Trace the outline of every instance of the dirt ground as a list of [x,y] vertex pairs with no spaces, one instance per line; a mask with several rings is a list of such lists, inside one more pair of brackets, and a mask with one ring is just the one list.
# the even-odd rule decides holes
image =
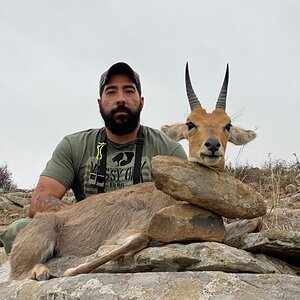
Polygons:
[[[34,190],[17,190],[9,192],[0,192],[0,233],[1,231],[1,226],[6,226],[21,218],[28,217],[28,212],[29,204],[33,191]],[[71,204],[75,202],[74,194],[70,191],[68,191],[63,198],[62,201],[68,204]]]
[[0,193],[0,232],[6,226],[21,218],[27,217],[28,215],[29,200],[30,200],[32,194],[32,190],[18,190],[10,192],[4,192]]
[[9,209],[3,210],[0,211],[0,233],[3,228],[17,220],[28,216],[28,209],[27,207],[25,208],[14,207]]

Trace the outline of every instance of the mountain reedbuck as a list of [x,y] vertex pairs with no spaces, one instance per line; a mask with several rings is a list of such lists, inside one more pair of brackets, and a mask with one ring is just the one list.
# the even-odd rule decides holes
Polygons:
[[[154,214],[163,208],[175,204],[176,200],[155,188],[154,183],[141,183],[120,190],[91,196],[67,209],[58,212],[44,213],[37,214],[28,226],[22,230],[15,240],[10,258],[11,271],[10,278],[15,279],[29,278],[39,280],[50,279],[50,272],[47,266],[42,264],[52,257],[67,256],[73,255],[78,256],[86,256],[95,253],[101,245],[117,245],[110,252],[91,261],[65,271],[64,276],[70,276],[90,272],[108,261],[119,257],[129,252],[133,253],[149,246],[152,237],[147,235],[147,228]],[[162,126],[162,130],[173,139],[179,140],[185,138],[189,141],[189,160],[220,169],[224,169],[224,156],[228,140],[237,145],[243,145],[257,137],[254,131],[237,128],[231,125],[230,117],[225,112],[229,71],[227,66],[225,77],[216,105],[215,109],[212,113],[208,113],[203,109],[194,92],[191,83],[187,64],[186,69],[186,88],[191,110],[186,123]]]

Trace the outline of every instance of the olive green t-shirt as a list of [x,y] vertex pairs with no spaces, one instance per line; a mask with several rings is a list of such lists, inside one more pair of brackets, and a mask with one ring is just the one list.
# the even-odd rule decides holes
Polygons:
[[[100,137],[100,131],[104,129],[90,129],[65,136],[55,149],[52,156],[41,175],[53,178],[62,184],[67,190],[72,189],[78,202],[90,195],[98,193],[96,186],[92,185],[88,182],[91,173],[97,163],[97,147]],[[133,173],[135,157],[135,141],[124,144],[117,144],[107,140],[107,158],[106,173],[105,192],[123,188],[133,184]],[[154,129],[143,125],[144,141],[141,163],[141,182],[147,182],[152,180],[151,175],[151,158],[157,155],[176,156],[184,159],[188,159],[182,145],[177,142],[173,141],[163,133],[156,129]]]

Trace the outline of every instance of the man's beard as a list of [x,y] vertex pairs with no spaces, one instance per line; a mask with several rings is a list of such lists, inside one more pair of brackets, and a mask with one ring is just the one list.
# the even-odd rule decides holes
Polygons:
[[[114,109],[110,112],[108,113],[104,112],[102,105],[100,103],[100,112],[103,119],[106,127],[114,134],[119,135],[123,135],[128,134],[134,131],[137,127],[140,120],[140,115],[142,109],[140,104],[139,108],[135,111],[132,111],[128,108],[123,105],[118,105],[118,107]],[[114,116],[118,112],[125,112],[128,114],[126,115]]]

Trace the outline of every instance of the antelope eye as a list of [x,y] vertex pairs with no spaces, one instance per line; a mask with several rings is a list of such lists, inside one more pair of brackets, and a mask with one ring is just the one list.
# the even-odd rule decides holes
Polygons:
[[188,130],[190,130],[195,127],[195,124],[191,122],[187,122],[186,124],[188,128]]
[[224,128],[229,132],[231,127],[232,127],[231,123],[228,123]]

